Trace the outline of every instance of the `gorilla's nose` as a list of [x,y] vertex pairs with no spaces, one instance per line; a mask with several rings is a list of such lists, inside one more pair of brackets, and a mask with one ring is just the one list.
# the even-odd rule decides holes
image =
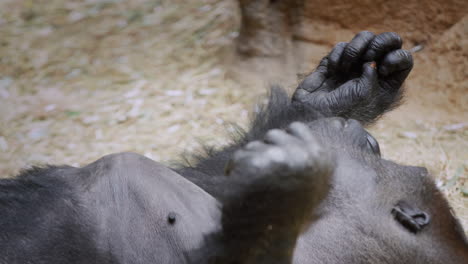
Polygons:
[[346,119],[339,117],[333,117],[330,122],[331,126],[339,130],[345,130],[349,132],[354,131],[359,132],[364,130],[364,128],[359,121],[358,121],[354,119]]
[[348,119],[346,122],[346,123],[345,127],[349,127],[351,129],[363,129],[363,128],[362,124],[358,121],[354,119]]
[[338,128],[338,129],[342,129],[346,127],[347,125],[347,120],[343,119],[345,118],[337,117],[333,117],[335,118],[332,118],[331,122],[330,122],[332,126]]

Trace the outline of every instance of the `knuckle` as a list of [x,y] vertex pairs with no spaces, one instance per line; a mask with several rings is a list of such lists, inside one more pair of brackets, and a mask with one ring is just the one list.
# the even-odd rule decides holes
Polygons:
[[298,88],[293,95],[292,99],[293,103],[295,101],[302,103],[306,103],[309,98],[310,92],[304,89],[303,87],[299,86]]
[[395,32],[387,32],[388,35],[393,38],[398,40],[402,40],[401,39],[400,35]]
[[277,129],[271,129],[273,130],[269,130],[266,134],[266,138],[272,138],[276,137],[281,136],[283,132],[281,130]]
[[348,45],[346,49],[345,50],[344,56],[345,54],[348,57],[357,57],[359,54],[359,52],[357,48],[353,46]]
[[268,148],[265,154],[265,157],[268,157],[268,160],[274,162],[279,163],[284,162],[287,160],[287,156],[288,156],[283,148],[275,146],[276,147],[272,147]]
[[248,162],[248,166],[250,167],[257,168],[261,168],[266,166],[266,161],[264,157],[257,156],[253,156]]
[[373,51],[373,52],[378,51],[382,49],[382,40],[380,38],[376,37],[376,39],[370,43],[369,48],[369,49]]
[[361,31],[357,34],[359,35],[363,35],[374,34],[372,32],[365,30]]
[[385,40],[390,41],[396,45],[401,45],[402,41],[400,35],[394,32],[386,32],[382,34],[382,36]]
[[305,124],[301,122],[294,122],[290,124],[289,129],[290,130],[295,132],[299,134],[303,134],[308,132],[309,131],[309,127]]
[[348,43],[346,42],[340,42],[336,44],[334,48],[341,48],[345,47]]
[[303,123],[298,121],[295,121],[290,124],[290,128],[294,129],[301,128],[305,126],[307,126]]
[[412,61],[413,57],[412,59],[412,55],[410,51],[406,50],[399,50],[400,56],[406,60],[407,61]]
[[356,37],[369,38],[374,37],[375,35],[375,34],[369,31],[363,31],[359,32],[356,36]]
[[261,142],[257,141],[253,141],[246,144],[244,148],[248,150],[248,149],[252,149],[257,148],[262,145],[264,145]]
[[325,56],[320,62],[318,67],[326,67],[328,65],[329,57],[327,56]]

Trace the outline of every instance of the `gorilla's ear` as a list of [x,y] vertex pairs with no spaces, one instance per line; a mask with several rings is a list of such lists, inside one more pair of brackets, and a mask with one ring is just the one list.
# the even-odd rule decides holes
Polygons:
[[430,223],[430,215],[405,201],[399,201],[393,208],[391,212],[395,219],[397,221],[404,227],[412,233],[416,233],[422,230],[426,226]]

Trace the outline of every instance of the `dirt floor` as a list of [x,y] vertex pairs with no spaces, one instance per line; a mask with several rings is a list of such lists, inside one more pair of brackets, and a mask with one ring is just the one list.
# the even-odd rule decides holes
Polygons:
[[[192,152],[200,148],[199,141],[219,146],[226,141],[231,122],[246,124],[251,110],[261,95],[265,94],[267,81],[261,76],[247,72],[233,57],[235,40],[238,35],[239,19],[234,1],[198,0],[137,0],[133,1],[101,0],[68,1],[54,0],[2,0],[0,7],[0,177],[12,177],[22,168],[43,163],[79,165],[88,163],[106,154],[123,151],[135,151],[156,160],[169,163],[183,152]],[[406,85],[408,102],[370,129],[380,143],[384,157],[403,163],[428,167],[468,231],[468,14],[450,24],[445,21],[445,26],[424,40],[424,49],[415,55],[415,68]],[[330,18],[322,18],[315,25],[314,38],[302,39],[295,44],[304,59],[294,70],[285,70],[283,84],[291,90],[296,86],[295,73],[309,71],[336,41],[347,41],[357,30],[328,22]],[[276,75],[282,71],[262,63],[266,75]],[[411,39],[407,47],[415,46],[418,39]]]

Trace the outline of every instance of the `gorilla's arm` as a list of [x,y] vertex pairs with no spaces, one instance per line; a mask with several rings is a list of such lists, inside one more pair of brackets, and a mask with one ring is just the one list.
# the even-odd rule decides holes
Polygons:
[[411,70],[413,65],[411,53],[401,49],[402,43],[401,39],[396,33],[383,33],[377,36],[372,33],[364,31],[358,34],[348,43],[339,43],[320,63],[316,70],[304,79],[297,88],[291,99],[282,88],[272,88],[268,104],[257,113],[248,131],[242,134],[236,142],[219,151],[213,151],[198,159],[194,166],[187,166],[176,170],[181,174],[216,197],[224,188],[225,177],[210,177],[222,175],[226,164],[236,150],[250,141],[263,138],[268,130],[276,128],[284,128],[293,122],[298,121],[307,123],[318,118],[336,116],[355,119],[365,125],[373,122],[386,112],[398,105],[402,96],[401,86]]
[[274,129],[267,132],[263,140],[252,141],[235,152],[227,167],[229,187],[224,189],[218,198],[222,204],[221,230],[207,236],[204,244],[200,249],[188,253],[191,263],[201,263],[224,264],[229,263],[258,264],[262,263],[275,264],[283,264],[292,263],[292,258],[298,236],[319,216],[315,209],[328,193],[334,166],[334,157],[317,140],[308,126],[302,123],[294,122],[284,130]]

